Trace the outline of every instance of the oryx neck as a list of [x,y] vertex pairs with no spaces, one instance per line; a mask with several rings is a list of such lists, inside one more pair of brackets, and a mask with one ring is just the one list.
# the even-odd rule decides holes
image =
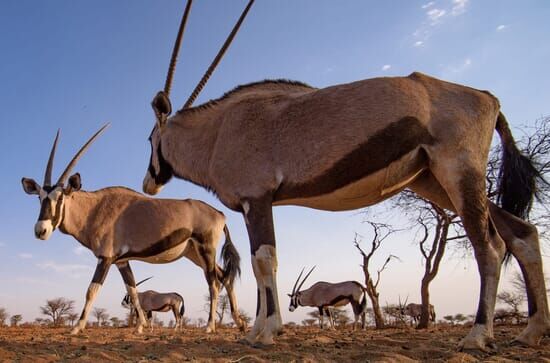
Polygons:
[[181,178],[185,179],[209,189],[211,186],[208,173],[211,157],[217,137],[222,118],[222,107],[214,107],[197,110],[192,109],[187,112],[181,112],[171,118],[162,133],[161,140],[161,145],[163,156],[170,165],[175,176]]
[[98,209],[100,203],[103,198],[101,193],[94,192],[76,191],[64,197],[65,201],[64,206],[64,217],[59,227],[59,228],[63,233],[71,235],[86,247],[90,248],[90,241],[88,232],[91,222],[91,220],[95,214],[94,211]]

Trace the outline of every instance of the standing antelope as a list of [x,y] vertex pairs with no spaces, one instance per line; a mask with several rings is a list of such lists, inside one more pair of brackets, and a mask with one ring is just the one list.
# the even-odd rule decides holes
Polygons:
[[347,281],[338,283],[318,282],[314,284],[306,290],[300,291],[300,289],[315,267],[315,265],[308,273],[300,283],[299,282],[304,270],[302,270],[295,283],[291,294],[287,294],[290,298],[289,312],[293,312],[298,306],[309,306],[319,308],[321,330],[323,327],[323,318],[326,314],[332,329],[334,329],[334,322],[330,311],[330,307],[339,307],[351,304],[354,314],[354,319],[353,330],[355,330],[359,318],[361,318],[362,329],[365,329],[365,322],[366,306],[367,306],[365,289],[359,282],[353,281]]
[[[175,292],[169,293],[161,293],[151,290],[146,290],[148,291],[138,293],[138,298],[141,309],[145,314],[151,330],[153,330],[153,312],[165,312],[172,311],[175,319],[174,331],[182,328],[182,319],[185,311],[184,300],[182,296]],[[131,300],[130,294],[126,294],[121,303],[122,306],[130,310],[132,316],[134,311],[137,311]],[[150,277],[136,284],[136,287],[151,278]]]
[[[411,317],[416,325],[419,320],[420,322],[420,318],[422,310],[422,304],[410,303],[405,306],[406,307],[401,307],[400,312],[402,315],[406,315]],[[435,322],[436,318],[435,310],[433,305],[429,303],[429,317],[432,322]]]
[[[273,344],[273,338],[282,328],[276,282],[277,260],[272,205],[297,205],[324,210],[341,211],[362,208],[378,203],[408,188],[429,200],[460,215],[476,256],[480,277],[480,294],[475,324],[459,346],[468,349],[485,349],[493,342],[493,315],[502,262],[506,253],[511,253],[519,262],[526,282],[530,317],[528,325],[515,339],[534,346],[550,328],[550,321],[537,228],[522,219],[527,216],[536,188],[538,174],[529,159],[520,153],[496,97],[487,92],[447,82],[416,72],[404,77],[375,78],[318,89],[299,82],[283,81],[264,81],[237,87],[220,98],[196,107],[191,106],[227,47],[251,5],[251,1],[219,53],[183,107],[173,115],[169,95],[176,57],[185,22],[181,23],[164,89],[152,101],[156,122],[150,136],[151,156],[143,184],[143,192],[156,195],[173,176],[198,184],[215,193],[224,205],[243,214],[249,234],[253,268],[258,288],[258,313],[253,328],[247,337],[247,341]],[[499,134],[503,151],[503,163],[500,174],[499,207],[487,199],[485,177],[488,154],[495,129]]]
[[[240,257],[231,240],[224,215],[204,202],[192,200],[153,199],[123,187],[110,187],[91,192],[81,191],[81,179],[78,173],[69,177],[70,172],[85,151],[104,129],[106,125],[90,138],[73,158],[55,184],[51,183],[52,167],[59,134],[58,130],[49,158],[42,187],[32,179],[22,178],[23,189],[26,193],[39,195],[41,208],[34,231],[38,239],[47,240],[55,229],[72,236],[85,247],[91,250],[99,261],[86,295],[86,302],[78,323],[72,331],[74,335],[85,328],[88,314],[99,290],[103,283],[112,264],[117,265],[139,317],[138,332],[142,331],[145,320],[138,297],[134,277],[129,264],[129,260],[139,260],[155,264],[168,263],[185,256],[204,270],[210,293],[210,313],[207,332],[215,331],[215,313],[220,285],[225,286],[230,300],[232,315],[237,326],[244,330],[244,325],[239,316],[233,286],[235,278],[240,272]],[[216,248],[222,234],[225,234],[225,243],[221,252],[224,268],[216,265]]]

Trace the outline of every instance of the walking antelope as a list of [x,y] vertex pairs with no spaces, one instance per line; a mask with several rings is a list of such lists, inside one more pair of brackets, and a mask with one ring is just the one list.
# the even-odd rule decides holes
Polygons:
[[[508,251],[518,260],[525,278],[529,303],[529,324],[515,339],[526,344],[537,344],[550,327],[550,320],[537,229],[525,220],[535,193],[538,174],[529,159],[520,153],[496,97],[487,92],[447,82],[416,72],[404,77],[386,77],[370,79],[318,89],[299,82],[285,81],[264,81],[237,87],[220,98],[195,107],[191,106],[238,28],[239,22],[184,106],[173,115],[169,94],[176,56],[184,29],[182,21],[164,89],[151,102],[157,120],[150,135],[151,157],[143,183],[144,193],[157,194],[173,176],[193,182],[215,193],[224,205],[243,214],[249,234],[253,268],[258,288],[258,314],[254,325],[247,338],[250,342],[273,343],[273,338],[282,328],[276,281],[277,259],[272,206],[297,205],[332,211],[352,210],[376,204],[408,188],[429,200],[460,215],[474,250],[480,276],[480,294],[475,324],[460,344],[461,348],[484,349],[493,342],[493,315],[502,261]],[[500,174],[499,206],[488,200],[485,187],[485,175],[488,155],[494,130],[499,134],[503,151],[503,163]]]
[[[142,331],[145,320],[138,297],[134,277],[129,264],[129,260],[139,260],[156,264],[172,262],[184,256],[203,269],[209,286],[210,298],[210,313],[207,332],[215,331],[215,312],[220,287],[225,285],[230,301],[232,315],[237,326],[244,330],[244,325],[239,316],[233,286],[235,278],[240,272],[240,257],[231,240],[224,215],[205,203],[195,200],[153,199],[123,187],[110,187],[91,192],[81,191],[81,179],[78,173],[68,176],[80,157],[104,129],[106,125],[90,138],[73,158],[55,184],[51,182],[52,167],[59,135],[58,130],[48,161],[42,187],[32,179],[22,178],[23,189],[26,193],[39,195],[41,207],[34,234],[38,239],[47,240],[55,229],[72,236],[85,247],[91,250],[99,261],[86,294],[86,302],[78,323],[71,333],[77,333],[85,328],[88,314],[99,290],[103,283],[112,264],[117,265],[139,317],[138,332]],[[221,252],[224,268],[216,264],[216,248],[222,234],[225,234],[225,243]]]
[[[410,316],[413,320],[415,324],[419,322],[422,310],[422,304],[410,303],[400,308],[400,313],[403,315]],[[432,322],[435,322],[436,318],[435,310],[433,305],[429,303],[429,317]]]
[[[169,293],[161,293],[151,290],[137,293],[140,306],[147,318],[151,331],[153,330],[153,312],[165,312],[172,311],[175,319],[175,323],[174,330],[181,329],[182,319],[185,311],[184,300],[182,296],[175,292]],[[133,316],[133,312],[137,311],[132,303],[130,295],[126,294],[121,303],[122,306],[130,310]],[[136,287],[151,278],[150,277],[136,284]]]
[[323,330],[323,318],[325,314],[328,318],[332,329],[334,329],[334,322],[330,311],[330,307],[339,307],[351,304],[354,314],[354,319],[353,329],[355,330],[359,317],[361,320],[362,328],[365,328],[365,323],[366,305],[367,307],[365,288],[359,283],[355,281],[347,281],[338,283],[318,282],[314,284],[306,290],[300,291],[300,289],[315,267],[314,266],[299,284],[299,282],[304,270],[302,270],[295,283],[291,294],[287,294],[290,298],[289,312],[293,312],[298,306],[305,306],[318,307],[320,316],[321,326]]

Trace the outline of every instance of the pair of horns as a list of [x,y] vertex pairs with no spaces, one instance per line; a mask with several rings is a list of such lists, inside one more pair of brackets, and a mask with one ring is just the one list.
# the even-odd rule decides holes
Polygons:
[[[111,124],[107,123],[94,134],[80,149],[75,155],[69,163],[61,175],[55,185],[63,185],[67,180],[72,170],[80,158],[83,154],[95,140],[96,138]],[[51,178],[53,167],[53,163],[59,137],[60,130],[58,130],[49,156],[44,178],[43,186],[52,186]]]
[[152,276],[147,278],[143,280],[142,280],[136,284],[136,287],[152,278],[154,277]]
[[[255,0],[250,0],[234,27],[216,56],[199,82],[183,106],[184,109],[191,107],[194,102],[212,74],[228,48],[239,29],[248,12]],[[174,46],[164,87],[164,93],[167,98],[169,97],[172,82],[178,55],[183,37],[188,17],[192,4],[192,0],[188,0],[185,9]]]
[[303,268],[298,277],[294,285],[291,296],[292,295],[293,295],[298,292],[299,292],[302,286],[313,271],[314,270],[316,266],[313,266],[311,269],[304,278],[298,286],[298,283],[305,269],[305,267]]

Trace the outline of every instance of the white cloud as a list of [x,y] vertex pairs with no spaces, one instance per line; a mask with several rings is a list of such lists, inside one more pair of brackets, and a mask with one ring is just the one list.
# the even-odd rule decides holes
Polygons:
[[387,64],[386,64],[382,66],[382,70],[385,71],[389,70],[391,67],[391,65]]
[[455,16],[459,15],[465,12],[466,10],[466,6],[469,0],[454,0],[452,1],[453,5],[451,12],[452,15]]
[[472,62],[470,58],[466,58],[465,60],[457,65],[452,65],[448,67],[447,66],[447,71],[455,74],[460,73],[464,71],[471,66]]
[[419,47],[423,45],[425,43],[422,41],[416,41],[414,44],[415,47]]
[[435,4],[435,2],[433,1],[431,1],[421,6],[423,8],[421,9],[425,9],[429,8]]
[[434,25],[440,22],[441,18],[447,13],[446,10],[434,8],[430,10],[426,13],[428,17],[431,21],[431,24]]
[[24,259],[32,259],[32,254],[28,253],[19,253],[18,256],[19,258]]
[[92,271],[92,269],[90,266],[77,264],[59,264],[55,262],[51,261],[46,262],[37,264],[38,267],[47,270],[51,270],[55,272],[70,275],[71,277],[78,278],[80,277],[82,273]]
[[497,26],[496,30],[499,31],[501,31],[507,28],[507,25],[502,24],[498,26]]

